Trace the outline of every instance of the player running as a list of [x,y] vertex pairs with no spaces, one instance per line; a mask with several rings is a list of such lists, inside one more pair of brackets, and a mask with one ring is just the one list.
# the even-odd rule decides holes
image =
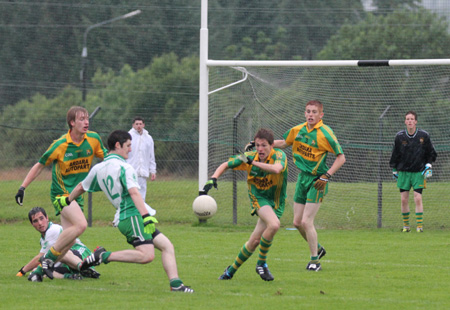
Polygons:
[[[305,114],[306,122],[289,129],[283,136],[284,140],[275,140],[274,147],[285,148],[292,145],[293,159],[295,164],[302,171],[299,173],[294,196],[294,218],[293,223],[302,236],[308,243],[310,250],[311,257],[306,269],[312,271],[317,271],[321,270],[321,265],[319,261],[326,253],[325,249],[319,244],[316,230],[314,224],[314,220],[322,201],[328,190],[328,182],[331,178],[342,166],[345,162],[345,157],[341,147],[331,128],[324,124],[322,120],[324,114],[323,109],[323,104],[317,100],[311,100],[306,105]],[[327,156],[330,151],[336,155],[336,159],[330,168],[326,165]]]
[[170,290],[176,292],[194,293],[193,289],[184,285],[178,274],[174,248],[170,240],[155,227],[156,218],[150,216],[147,210],[143,199],[139,192],[139,186],[137,182],[137,175],[134,169],[126,160],[131,149],[131,136],[127,131],[117,130],[109,135],[107,145],[110,151],[103,162],[95,165],[84,180],[80,182],[62,204],[69,204],[79,197],[86,191],[90,192],[103,191],[108,199],[119,212],[118,230],[126,237],[128,243],[133,246],[135,250],[125,250],[113,252],[107,251],[102,247],[98,247],[91,256],[87,257],[81,265],[80,270],[84,270],[92,266],[115,261],[121,262],[145,264],[153,261],[155,247],[162,252],[162,263],[170,282]]
[[233,264],[227,267],[224,272],[219,278],[219,280],[231,280],[238,269],[255,251],[259,245],[258,261],[257,259],[256,272],[264,281],[273,281],[274,277],[269,270],[266,261],[271,246],[275,235],[280,227],[280,219],[284,211],[288,173],[286,156],[283,150],[273,149],[274,137],[272,131],[267,129],[262,128],[256,134],[254,138],[256,150],[248,153],[233,156],[227,161],[220,165],[205,185],[203,189],[204,194],[207,194],[209,190],[213,187],[217,188],[217,179],[229,168],[236,170],[243,170],[247,171],[247,178],[248,190],[251,206],[251,214],[259,216],[254,230],[249,239],[241,249]]
[[84,197],[80,197],[66,206],[61,204],[61,201],[65,199],[73,188],[86,176],[91,166],[94,156],[103,159],[107,152],[98,134],[88,130],[89,126],[89,117],[88,112],[85,108],[77,106],[72,106],[67,113],[67,121],[69,128],[69,132],[53,142],[35,165],[31,168],[16,195],[15,199],[19,206],[23,204],[25,190],[36,178],[41,173],[45,166],[52,164],[52,181],[50,195],[51,200],[55,208],[56,215],[61,215],[61,223],[64,231],[59,235],[58,239],[46,254],[41,257],[42,268],[46,275],[53,280],[53,269],[54,263],[70,249],[73,243],[85,230],[87,226],[87,222],[83,213]]

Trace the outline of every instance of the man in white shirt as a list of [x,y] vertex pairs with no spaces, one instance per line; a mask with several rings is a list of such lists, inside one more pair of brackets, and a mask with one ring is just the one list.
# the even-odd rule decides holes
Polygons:
[[[152,182],[156,179],[156,166],[154,148],[154,142],[148,131],[144,129],[145,125],[144,120],[140,117],[135,117],[133,121],[132,128],[129,132],[132,138],[132,149],[127,160],[128,163],[136,170],[138,178],[138,183],[140,187],[139,191],[145,202],[147,187],[147,180],[149,177]],[[150,215],[154,215],[156,211],[147,205]]]

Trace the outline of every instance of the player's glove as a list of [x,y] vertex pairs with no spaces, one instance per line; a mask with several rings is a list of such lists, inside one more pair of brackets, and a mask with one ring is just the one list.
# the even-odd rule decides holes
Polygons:
[[199,195],[207,195],[210,189],[214,188],[213,187],[217,189],[218,185],[217,184],[217,178],[212,178],[208,180],[204,186],[203,191],[199,193],[201,194]]
[[331,175],[328,173],[326,173],[322,175],[321,176],[316,178],[314,184],[314,188],[319,191],[323,191],[326,187],[326,186],[328,182],[330,178],[331,180]]
[[156,230],[155,223],[158,223],[158,220],[154,217],[153,217],[148,214],[147,214],[143,216],[144,230],[145,233],[148,234],[153,234],[155,231]]
[[425,168],[422,172],[422,176],[423,175],[425,179],[431,177],[432,175],[432,165],[429,163],[428,162],[425,166]]
[[53,205],[60,211],[65,207],[69,205],[70,203],[69,197],[67,196],[59,196],[53,201]]
[[20,205],[21,207],[23,204],[23,203],[25,187],[21,186],[18,191],[16,195],[15,196],[16,203]]
[[25,275],[26,273],[23,269],[24,265],[18,272],[16,275],[17,277],[21,277]]
[[252,151],[255,146],[255,141],[249,141],[251,142],[247,144],[244,149],[245,152]]
[[247,163],[247,164],[251,165],[253,161],[254,160],[244,154],[240,153],[242,154],[240,154],[236,157],[243,162]]
[[398,171],[394,170],[392,171],[393,175],[393,179],[395,180],[398,180]]

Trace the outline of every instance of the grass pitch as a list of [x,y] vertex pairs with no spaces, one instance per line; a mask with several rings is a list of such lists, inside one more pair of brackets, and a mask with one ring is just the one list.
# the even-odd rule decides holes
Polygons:
[[[161,223],[158,228],[171,239],[175,246],[180,277],[196,291],[192,295],[170,292],[168,281],[162,267],[159,252],[152,263],[145,265],[114,263],[98,266],[97,270],[102,274],[100,279],[68,280],[45,280],[41,283],[33,283],[15,276],[18,270],[39,251],[38,234],[27,222],[13,224],[2,224],[0,228],[2,254],[0,258],[0,281],[1,309],[69,309],[89,307],[95,309],[128,309],[141,308],[166,309],[344,309],[449,309],[450,273],[448,231],[442,230],[427,231],[421,234],[414,232],[404,234],[396,230],[381,229],[365,230],[318,230],[319,240],[328,251],[322,262],[323,270],[319,272],[309,272],[305,270],[309,257],[307,246],[296,231],[281,229],[277,235],[269,255],[268,264],[275,278],[273,282],[263,282],[255,272],[256,254],[248,260],[230,281],[218,281],[218,277],[228,265],[232,263],[240,248],[250,235],[252,227],[215,226],[209,223],[205,226]],[[101,244],[110,251],[130,248],[117,229],[107,226],[94,226],[86,230],[80,239],[92,249]]]

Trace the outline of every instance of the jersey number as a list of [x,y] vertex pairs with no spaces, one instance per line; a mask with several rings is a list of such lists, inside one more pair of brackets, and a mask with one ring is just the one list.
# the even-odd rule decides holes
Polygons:
[[113,195],[112,192],[112,191],[114,187],[114,182],[112,177],[110,176],[108,176],[105,183],[105,179],[102,180],[105,187],[108,192],[109,195],[113,200],[119,197],[120,196],[119,193],[117,193]]

